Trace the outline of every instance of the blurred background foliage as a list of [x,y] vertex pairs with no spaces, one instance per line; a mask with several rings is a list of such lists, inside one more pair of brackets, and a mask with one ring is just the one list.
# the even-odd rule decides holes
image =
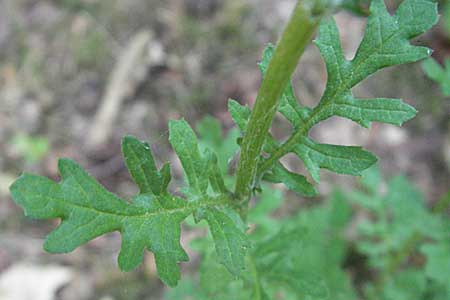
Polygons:
[[[185,226],[182,243],[189,249],[191,261],[182,265],[185,278],[177,289],[167,291],[156,277],[153,258],[148,252],[145,265],[135,272],[120,273],[115,262],[120,240],[116,233],[100,238],[68,255],[48,255],[42,249],[43,236],[57,223],[28,220],[9,198],[8,186],[23,169],[57,179],[56,161],[58,157],[74,158],[111,191],[127,198],[137,192],[126,171],[120,152],[120,138],[127,133],[150,142],[159,162],[170,160],[175,163],[175,178],[181,174],[167,142],[167,120],[184,116],[196,129],[203,143],[228,158],[219,163],[223,172],[235,166],[237,132],[225,107],[228,97],[252,106],[261,77],[256,64],[266,43],[276,41],[295,1],[243,0],[107,0],[0,0],[0,300],[30,299],[20,293],[26,285],[36,300],[85,300],[184,299],[239,299],[250,293],[255,278],[217,282],[214,275],[223,271],[214,261],[209,239],[201,226]],[[361,180],[323,172],[319,198],[304,199],[277,186],[267,187],[250,214],[251,236],[268,238],[254,249],[261,259],[248,264],[265,271],[259,283],[267,286],[275,299],[298,299],[298,293],[308,285],[326,288],[308,291],[311,298],[409,300],[450,299],[450,243],[447,205],[450,201],[450,100],[448,95],[450,43],[450,4],[440,0],[441,21],[433,30],[414,42],[434,48],[433,60],[382,71],[354,90],[358,96],[382,95],[386,97],[399,97],[418,108],[418,116],[401,128],[375,123],[368,132],[342,119],[330,119],[312,133],[318,141],[341,144],[362,144],[380,157],[379,170],[369,170]],[[294,86],[303,104],[314,105],[324,88],[326,73],[317,50],[312,44],[301,59]],[[336,14],[344,49],[350,58],[362,35],[365,20],[357,16],[366,14],[368,1],[350,0],[344,2],[348,10]],[[278,249],[283,258],[280,263],[294,266],[292,276],[311,283],[274,281],[273,249]],[[275,244],[277,234],[291,234],[299,249],[296,253],[283,253],[283,245],[264,251],[268,244]],[[277,118],[272,132],[282,139],[289,125]],[[294,157],[286,156],[283,162],[293,170],[301,171],[303,167]],[[389,8],[395,8],[399,1],[388,1]]]

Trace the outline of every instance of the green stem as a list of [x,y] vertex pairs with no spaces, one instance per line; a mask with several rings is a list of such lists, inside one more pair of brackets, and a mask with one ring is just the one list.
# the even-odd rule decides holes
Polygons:
[[240,160],[238,166],[235,193],[240,202],[246,205],[251,194],[251,191],[254,185],[258,163],[264,141],[272,122],[274,116],[277,110],[278,102],[296,67],[297,63],[305,48],[310,41],[325,11],[325,8],[321,1],[309,0],[299,0],[277,46],[274,54],[260,88],[256,100],[242,143]]
[[269,169],[282,157],[288,153],[291,152],[295,145],[297,145],[300,139],[306,135],[309,131],[315,124],[316,120],[315,121],[315,116],[320,114],[323,107],[319,105],[313,109],[310,115],[304,124],[291,135],[288,140],[275,150],[274,152],[270,153],[270,157],[263,162],[259,168],[258,173],[263,174]]

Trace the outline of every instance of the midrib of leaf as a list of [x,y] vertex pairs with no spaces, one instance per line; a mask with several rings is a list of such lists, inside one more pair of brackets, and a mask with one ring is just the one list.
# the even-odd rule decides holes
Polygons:
[[[396,109],[378,108],[373,108],[372,110],[382,111],[391,112],[405,112],[405,110]],[[340,106],[349,107],[354,107],[359,108],[359,106],[351,103],[341,102],[333,102],[332,105],[337,104]]]
[[[114,216],[122,218],[145,218],[165,214],[169,214],[184,213],[189,214],[193,212],[194,210],[204,208],[222,206],[227,206],[231,200],[224,196],[218,197],[205,200],[190,202],[185,201],[185,207],[181,208],[159,208],[151,212],[135,213],[130,212],[129,214],[124,213],[116,212],[115,213],[102,210],[96,208],[73,203],[71,202],[67,202],[59,198],[50,198],[51,201],[63,204],[65,206],[70,206],[75,207],[81,210],[85,210],[93,212],[100,215],[105,215]],[[134,207],[129,204],[128,203],[128,207],[134,209],[144,209],[139,207]],[[50,197],[40,194],[38,195],[42,198],[48,198]],[[84,190],[82,190],[84,194],[86,194]],[[126,202],[119,198],[122,201]]]
[[[314,146],[316,145],[312,142],[305,139],[302,143],[316,152],[317,152],[324,155],[324,156],[336,158],[349,161],[351,162],[353,161],[351,158],[343,156],[340,156],[333,153],[334,154],[330,154],[320,150],[321,149]],[[361,159],[359,160],[363,160],[365,159]],[[368,161],[370,161],[369,159]]]

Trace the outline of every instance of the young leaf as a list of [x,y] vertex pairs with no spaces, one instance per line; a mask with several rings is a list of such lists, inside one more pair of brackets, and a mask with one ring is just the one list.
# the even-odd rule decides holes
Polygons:
[[354,72],[346,81],[350,83],[349,87],[352,87],[368,76],[380,69],[385,67],[413,62],[423,59],[429,56],[431,52],[428,48],[409,45],[409,40],[425,32],[435,24],[436,24],[438,19],[437,8],[437,4],[431,1],[423,0],[407,0],[402,2],[393,16],[389,15],[383,0],[376,0],[371,3],[370,10],[371,14],[369,18],[363,39],[354,58],[351,62],[351,68]]
[[205,219],[208,223],[212,235],[214,240],[217,255],[219,262],[225,266],[229,272],[235,276],[239,276],[241,272],[245,267],[245,257],[250,244],[244,230],[244,226],[239,216],[232,209],[226,208],[211,208],[213,207],[198,212],[201,219]]
[[218,194],[226,194],[227,190],[225,186],[224,180],[222,176],[221,171],[218,164],[218,159],[215,153],[214,153],[207,148],[205,152],[208,168],[208,175],[210,184],[213,191],[214,192]]
[[133,179],[139,187],[141,194],[150,193],[157,195],[161,194],[163,186],[163,180],[161,174],[158,172],[152,153],[148,144],[140,141],[132,136],[125,136],[122,141],[122,150],[126,165]]
[[162,167],[159,172],[162,180],[161,181],[161,191],[167,191],[168,186],[171,180],[170,163],[166,162]]
[[122,270],[128,271],[133,269],[142,262],[144,248],[154,252],[159,275],[164,282],[171,286],[175,286],[180,276],[178,262],[187,261],[188,257],[179,242],[180,236],[180,222],[192,212],[185,201],[168,195],[159,197],[146,194],[139,196],[135,203],[129,204],[106,190],[91,177],[76,163],[67,159],[61,159],[58,165],[62,180],[59,184],[43,177],[27,174],[22,175],[11,187],[11,191],[14,201],[19,205],[23,207],[27,216],[40,219],[61,218],[62,222],[47,238],[44,247],[48,251],[54,253],[64,253],[72,251],[77,247],[103,234],[114,231],[120,231],[122,235],[122,245],[119,257],[119,265]]
[[291,172],[284,167],[281,163],[277,163],[272,169],[272,170],[264,175],[263,179],[269,182],[275,183],[279,183],[283,182],[289,189],[301,195],[310,197],[316,195],[317,191],[314,186],[310,184],[307,180],[305,176]]
[[209,148],[217,155],[217,162],[223,175],[228,174],[229,168],[229,164],[240,147],[236,142],[240,134],[237,128],[229,129],[226,135],[222,135],[222,128],[218,119],[208,116],[197,122],[197,133],[198,131],[200,149]]
[[[356,122],[365,127],[369,127],[371,121],[376,121],[399,125],[413,117],[416,113],[415,109],[399,100],[382,98],[374,99],[355,99],[351,93],[351,88],[376,71],[384,67],[418,60],[429,55],[429,50],[421,47],[414,47],[407,43],[408,37],[402,34],[402,28],[397,28],[396,23],[387,12],[382,1],[374,0],[371,6],[372,15],[369,19],[365,36],[354,59],[350,62],[345,59],[341,48],[338,29],[334,20],[330,19],[323,22],[319,30],[319,38],[315,41],[326,63],[328,77],[326,89],[319,105],[321,109],[314,120],[314,124],[335,115],[347,118]],[[399,55],[396,51],[404,47],[404,51],[410,50],[416,54],[415,56]],[[406,0],[399,9],[411,2],[428,2],[424,0]],[[374,27],[382,21],[386,21],[381,28]],[[397,46],[407,44],[403,47]]]
[[239,104],[236,100],[230,99],[229,98],[228,105],[228,110],[233,120],[238,127],[242,132],[244,132],[250,117],[251,111],[247,106],[243,106]]
[[194,132],[185,120],[171,120],[169,123],[169,140],[171,144],[178,156],[184,169],[191,192],[196,195],[205,194],[208,186],[208,179],[206,161],[200,153],[199,151],[197,139]]

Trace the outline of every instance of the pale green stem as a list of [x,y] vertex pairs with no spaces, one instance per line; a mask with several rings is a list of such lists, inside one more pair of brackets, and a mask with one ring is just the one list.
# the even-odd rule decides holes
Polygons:
[[321,1],[309,0],[299,0],[276,48],[275,52],[269,66],[258,93],[242,143],[240,160],[238,166],[235,193],[238,200],[245,210],[255,182],[258,163],[264,141],[272,122],[274,116],[277,110],[278,102],[295,69],[299,59],[312,37],[318,25],[321,18],[325,12],[325,7]]

